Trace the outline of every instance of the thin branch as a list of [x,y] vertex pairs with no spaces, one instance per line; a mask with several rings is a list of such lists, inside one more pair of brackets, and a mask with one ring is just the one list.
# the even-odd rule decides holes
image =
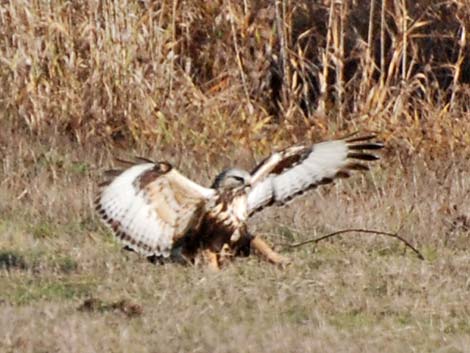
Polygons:
[[404,238],[395,233],[391,233],[379,231],[364,229],[346,229],[330,233],[325,235],[314,239],[311,239],[297,243],[289,244],[288,247],[293,248],[299,247],[308,244],[313,243],[317,243],[321,241],[332,237],[338,235],[349,232],[358,232],[362,233],[379,235],[383,235],[395,238],[402,242],[414,252],[415,252],[419,259],[424,260],[424,256],[413,246]]

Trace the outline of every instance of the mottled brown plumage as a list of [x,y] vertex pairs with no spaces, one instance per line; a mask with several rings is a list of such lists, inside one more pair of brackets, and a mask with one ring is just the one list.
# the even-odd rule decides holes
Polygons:
[[138,158],[145,163],[134,165],[123,171],[113,170],[107,175],[114,179],[102,184],[102,188],[96,200],[98,214],[127,248],[148,257],[177,258],[193,263],[203,259],[216,266],[236,256],[248,255],[253,248],[274,263],[285,262],[284,258],[277,254],[261,239],[250,234],[247,227],[248,216],[273,204],[283,204],[302,193],[323,184],[330,183],[337,178],[346,178],[355,170],[369,170],[368,163],[377,159],[370,151],[381,149],[383,144],[371,142],[375,136],[363,136],[325,142],[308,146],[294,146],[275,153],[261,162],[251,173],[237,169],[228,169],[219,174],[210,188],[202,187],[182,175],[167,162],[152,162],[147,159]]

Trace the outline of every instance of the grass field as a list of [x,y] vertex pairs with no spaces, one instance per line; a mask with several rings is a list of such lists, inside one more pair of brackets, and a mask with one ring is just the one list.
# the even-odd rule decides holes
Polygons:
[[[108,164],[105,153],[53,142],[43,146],[33,139],[19,140],[15,147],[6,151],[1,173],[0,264],[0,352],[358,352],[405,352],[468,352],[470,345],[470,256],[468,250],[470,231],[470,173],[467,160],[424,164],[420,159],[401,161],[388,152],[371,173],[311,192],[285,208],[268,210],[255,218],[251,225],[294,262],[283,270],[254,257],[241,258],[218,273],[199,267],[187,267],[175,264],[154,265],[135,255],[121,250],[93,213],[91,205],[99,174]],[[423,262],[394,239],[353,233],[296,249],[283,249],[282,245],[322,235],[334,230],[359,227],[388,231],[397,231],[419,248],[426,258]],[[184,172],[207,185],[215,170],[201,162],[198,176],[193,175],[196,165],[181,166]]]
[[[138,0],[114,1],[8,0],[0,2],[0,352],[459,352],[470,352],[470,53],[469,49],[470,7],[467,0],[274,1]],[[340,136],[356,130],[376,131],[387,147],[371,172],[310,192],[283,209],[271,208],[256,216],[249,225],[293,261],[287,268],[277,268],[254,256],[237,260],[216,274],[205,268],[173,264],[153,265],[134,254],[123,251],[99,221],[91,206],[103,171],[111,167],[113,157],[145,156],[157,160],[167,159],[188,177],[205,185],[225,166],[238,165],[248,169],[273,149]],[[370,234],[350,233],[293,249],[287,245],[346,228],[361,228],[400,233],[424,254],[423,262],[395,239]]]

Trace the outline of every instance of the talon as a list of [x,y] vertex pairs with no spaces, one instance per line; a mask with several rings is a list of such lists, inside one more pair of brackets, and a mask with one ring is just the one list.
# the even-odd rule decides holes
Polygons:
[[279,265],[284,268],[286,267],[292,263],[291,259],[283,256],[279,255],[279,261],[275,264]]
[[258,236],[255,236],[251,241],[250,245],[262,255],[269,261],[277,265],[286,266],[290,263],[290,259],[283,256],[274,251],[267,243]]

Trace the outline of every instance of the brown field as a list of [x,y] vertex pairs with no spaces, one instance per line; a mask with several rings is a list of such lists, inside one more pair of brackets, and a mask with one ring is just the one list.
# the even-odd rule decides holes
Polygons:
[[[241,258],[217,274],[203,268],[186,267],[174,264],[154,265],[135,255],[121,250],[107,230],[100,225],[91,208],[93,192],[106,156],[59,144],[41,145],[18,139],[19,151],[9,149],[3,165],[1,193],[1,236],[0,261],[2,280],[0,291],[0,351],[9,352],[211,352],[347,352],[368,351],[468,352],[470,345],[470,255],[468,250],[470,232],[469,205],[470,175],[467,160],[427,165],[416,159],[403,164],[389,156],[366,177],[359,177],[309,193],[285,208],[269,210],[257,216],[250,225],[294,261],[287,269],[277,268],[255,257]],[[397,231],[418,247],[425,257],[423,262],[396,240],[354,233],[293,250],[282,249],[281,245],[318,236],[332,231],[352,227]],[[181,168],[190,176],[199,167],[213,175],[210,165],[194,165]],[[198,172],[206,185],[210,181]]]
[[[470,56],[469,52],[470,6],[467,0],[409,2],[397,0],[361,2],[278,1],[267,4],[255,1],[1,1],[0,13],[0,352],[470,352]],[[355,131],[375,131],[387,145],[381,159],[370,172],[308,193],[285,207],[266,210],[252,220],[251,229],[263,235],[293,262],[286,268],[275,267],[254,256],[238,259],[219,272],[176,264],[155,265],[121,249],[93,212],[92,203],[102,172],[113,164],[113,157],[141,155],[154,159],[167,159],[191,178],[208,186],[221,167],[235,164],[249,168],[270,151],[294,143],[318,141]],[[293,249],[286,245],[347,228],[362,228],[399,233],[419,249],[426,259],[422,260],[396,240],[376,235],[349,233]]]

